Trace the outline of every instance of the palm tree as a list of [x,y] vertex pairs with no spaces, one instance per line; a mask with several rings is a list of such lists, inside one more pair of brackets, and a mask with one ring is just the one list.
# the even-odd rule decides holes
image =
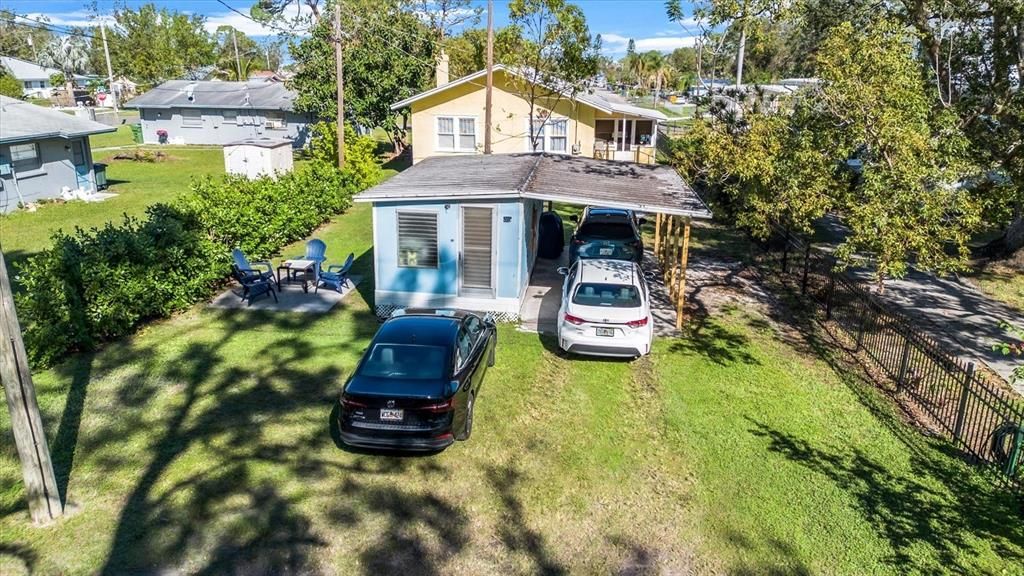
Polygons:
[[73,103],[74,97],[74,75],[79,72],[84,71],[89,62],[88,48],[81,36],[56,36],[46,47],[42,55],[43,64],[57,68],[61,71],[64,77],[65,90]]
[[676,75],[676,71],[665,57],[658,60],[660,60],[650,73],[652,79],[655,86],[654,97],[654,106],[657,107],[659,96],[662,88],[670,84]]

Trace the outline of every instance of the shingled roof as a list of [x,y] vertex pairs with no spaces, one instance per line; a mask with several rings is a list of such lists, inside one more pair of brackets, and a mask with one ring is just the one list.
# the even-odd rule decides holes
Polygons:
[[263,109],[293,111],[296,93],[280,82],[264,80],[253,80],[242,82],[174,80],[166,82],[131,100],[124,105],[125,108],[178,108]]
[[406,200],[479,200],[503,198],[527,198],[569,203],[631,209],[643,212],[670,214],[710,220],[712,214],[706,205],[671,166],[649,165],[564,155],[523,153],[512,154],[435,156],[427,158],[383,183],[358,194],[354,200],[362,202],[386,202]]
[[0,96],[0,143],[12,143],[29,141],[47,138],[69,138],[105,132],[113,132],[117,128],[48,108],[46,108],[5,96]]

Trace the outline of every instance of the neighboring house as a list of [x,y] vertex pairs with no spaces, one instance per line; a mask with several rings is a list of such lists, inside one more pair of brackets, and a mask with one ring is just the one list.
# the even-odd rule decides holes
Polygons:
[[88,135],[115,131],[117,127],[112,127],[52,109],[38,106],[0,95],[0,211],[9,211],[17,208],[19,203],[26,203],[60,196],[64,188],[73,189],[96,190],[94,169]]
[[[539,100],[533,117],[541,132],[535,146],[531,139],[529,101],[526,95],[527,80],[511,68],[497,64],[493,69],[492,121],[492,150],[496,153],[545,152],[653,163],[658,123],[667,119],[662,113],[620,102],[614,102],[593,93],[555,95]],[[448,83],[445,73],[438,73],[438,86],[394,104],[392,110],[410,107],[412,112],[412,151],[414,164],[430,156],[483,153],[485,109],[485,72],[483,70]]]
[[[0,64],[12,74],[22,85],[23,95],[27,97],[40,98],[50,98],[53,94],[53,90],[63,88],[63,86],[53,86],[49,80],[52,75],[62,73],[58,69],[41,66],[31,62],[8,56],[0,56]],[[73,79],[76,87],[84,87],[88,77],[76,74]]]
[[166,132],[166,143],[222,145],[249,138],[288,138],[294,147],[302,147],[307,143],[310,122],[315,121],[312,115],[295,112],[294,105],[296,94],[279,82],[256,80],[244,82],[198,81],[177,80],[166,82],[127,102],[123,107],[139,109],[144,143],[160,143],[159,131]]
[[373,204],[375,303],[377,315],[386,316],[400,307],[453,307],[492,312],[502,319],[515,320],[528,300],[527,289],[537,257],[539,221],[544,201],[626,208],[649,213],[664,213],[690,218],[711,218],[708,208],[671,167],[620,162],[555,154],[522,153],[510,154],[437,156],[428,158],[383,183],[356,196],[355,201]]

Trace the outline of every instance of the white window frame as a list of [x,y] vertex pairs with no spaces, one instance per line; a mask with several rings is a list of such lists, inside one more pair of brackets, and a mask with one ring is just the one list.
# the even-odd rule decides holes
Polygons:
[[[525,129],[525,152],[535,153],[548,152],[558,154],[569,154],[571,149],[569,134],[569,118],[565,117],[550,117],[545,119],[541,128],[542,132],[538,141],[539,147],[535,150],[532,144],[531,130],[532,122],[530,118],[526,118]],[[552,136],[549,126],[558,122],[564,122],[566,127],[566,132],[564,136]],[[551,149],[551,138],[565,138],[565,150],[555,151]],[[540,118],[534,118],[533,121],[540,121]]]
[[[477,116],[465,115],[437,115],[434,120],[435,136],[435,151],[444,152],[476,152],[479,139],[479,129],[477,120]],[[474,141],[474,146],[471,148],[464,148],[460,147],[460,136],[469,135],[461,133],[460,128],[461,120],[468,120],[472,121],[474,129],[473,133]],[[453,126],[453,141],[454,147],[446,147],[441,145],[440,140],[441,133],[439,129],[441,119],[451,119]]]
[[[230,124],[238,124],[238,109],[222,109],[222,115],[223,123]],[[227,115],[229,113],[233,114],[233,117],[229,119]]]

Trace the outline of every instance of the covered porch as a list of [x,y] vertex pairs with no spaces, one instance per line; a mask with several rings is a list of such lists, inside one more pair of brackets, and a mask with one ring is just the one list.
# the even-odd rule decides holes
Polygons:
[[599,118],[595,120],[595,132],[594,155],[595,159],[602,159],[633,162],[645,164],[654,164],[658,130],[657,131],[658,120],[624,115],[616,118]]

